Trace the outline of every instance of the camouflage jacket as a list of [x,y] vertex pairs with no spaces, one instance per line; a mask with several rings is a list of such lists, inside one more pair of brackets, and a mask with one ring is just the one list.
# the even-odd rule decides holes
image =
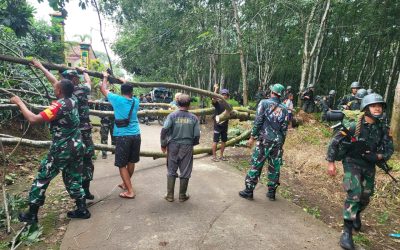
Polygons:
[[50,122],[50,129],[52,136],[53,140],[53,144],[58,144],[76,139],[80,140],[81,134],[79,128],[80,121],[77,106],[77,101],[75,97],[70,98],[66,98],[57,100],[52,102],[51,106],[40,113],[40,114],[46,122]]
[[354,100],[356,100],[355,95],[349,94],[350,95],[345,95],[340,101],[338,105],[338,109],[341,110],[342,110],[344,105],[346,105],[350,102]]
[[[112,107],[111,103],[109,103],[107,98],[100,98],[96,103],[96,107],[95,105],[96,110],[107,111],[113,111],[113,107]],[[107,123],[114,122],[114,116],[106,116],[101,118],[101,123]]]
[[258,138],[258,140],[264,140],[283,144],[284,143],[288,126],[288,111],[285,105],[281,102],[279,98],[273,97],[272,98],[263,100],[259,103],[256,116],[251,134],[254,137]]
[[79,128],[82,130],[87,130],[92,128],[92,126],[90,122],[89,114],[89,110],[88,97],[90,94],[91,90],[89,86],[85,84],[79,84],[74,87],[74,91],[73,93],[76,98],[77,98],[78,102],[78,110],[79,114],[80,124]]
[[349,102],[348,104],[347,102],[347,106],[349,110],[360,110],[361,105],[361,101],[356,99],[353,99],[355,100]]
[[338,160],[344,160],[342,162],[355,163],[361,166],[373,167],[375,164],[368,161],[361,155],[367,152],[360,152],[364,150],[359,143],[363,143],[367,149],[373,153],[377,153],[382,154],[384,160],[389,160],[394,151],[392,138],[390,134],[390,129],[387,124],[383,121],[378,120],[376,123],[372,124],[367,123],[363,118],[361,125],[360,134],[357,136],[352,136],[355,134],[357,123],[357,118],[346,125],[349,128],[347,133],[343,130],[337,131],[331,140],[328,147],[326,159],[331,162]]

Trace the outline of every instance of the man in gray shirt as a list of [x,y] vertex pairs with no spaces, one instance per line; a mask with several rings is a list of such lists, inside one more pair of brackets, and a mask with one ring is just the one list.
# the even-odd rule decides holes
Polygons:
[[180,172],[180,182],[179,201],[183,202],[189,199],[189,197],[186,193],[193,166],[193,146],[199,144],[200,135],[200,131],[198,118],[194,115],[188,112],[190,104],[190,97],[185,94],[180,94],[177,101],[179,109],[168,115],[164,123],[161,133],[161,148],[162,152],[167,153],[167,194],[164,198],[170,202],[174,202],[174,193],[175,181],[178,176],[177,173],[178,167]]

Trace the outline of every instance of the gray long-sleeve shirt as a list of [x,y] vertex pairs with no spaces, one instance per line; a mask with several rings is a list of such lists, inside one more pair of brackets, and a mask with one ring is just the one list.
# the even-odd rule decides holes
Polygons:
[[164,123],[161,133],[161,146],[165,147],[171,142],[182,144],[191,145],[195,145],[199,144],[200,133],[200,129],[199,125],[198,118],[190,112],[181,110],[178,110],[168,115]]

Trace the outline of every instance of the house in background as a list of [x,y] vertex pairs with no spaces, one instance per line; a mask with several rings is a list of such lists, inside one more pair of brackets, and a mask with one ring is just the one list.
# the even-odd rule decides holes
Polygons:
[[64,44],[64,46],[60,46],[60,58],[62,58],[62,61],[56,63],[63,63],[71,67],[82,66],[89,69],[91,61],[97,59],[95,54],[91,45],[91,40],[88,44],[85,40],[87,36],[81,36],[81,42],[65,41],[64,36],[65,17],[63,16],[61,12],[57,12],[50,14],[52,26],[56,28],[56,34],[52,38],[53,42],[59,42]]

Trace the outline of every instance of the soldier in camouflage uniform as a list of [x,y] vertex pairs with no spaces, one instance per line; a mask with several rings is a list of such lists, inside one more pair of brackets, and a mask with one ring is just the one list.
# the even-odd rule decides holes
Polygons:
[[315,108],[314,91],[314,84],[313,86],[312,84],[307,87],[306,91],[302,94],[301,98],[303,101],[302,109],[307,113],[313,113]]
[[346,109],[346,105],[350,102],[356,99],[355,96],[359,88],[360,90],[361,86],[359,82],[353,82],[350,87],[351,89],[351,94],[347,95],[346,95],[343,97],[341,99],[339,103],[338,108],[339,110]]
[[334,100],[336,92],[335,90],[330,90],[328,96],[326,96],[322,97],[321,103],[322,115],[322,121],[325,121],[326,119],[326,114],[328,111],[333,109],[334,104]]
[[63,80],[54,85],[56,95],[59,99],[53,102],[50,107],[36,115],[29,110],[19,97],[15,97],[11,98],[11,102],[17,104],[25,118],[31,123],[49,122],[52,136],[52,143],[48,155],[41,163],[37,175],[34,180],[29,195],[29,211],[25,213],[20,213],[19,218],[21,222],[26,222],[30,224],[39,222],[37,215],[40,206],[44,205],[46,188],[49,186],[51,180],[61,171],[65,186],[71,198],[76,200],[77,210],[68,212],[68,217],[73,218],[81,218],[85,219],[90,218],[90,213],[86,207],[85,194],[82,185],[82,178],[81,174],[83,165],[82,158],[84,151],[84,146],[81,139],[81,134],[79,129],[79,118],[77,106],[77,100],[72,96],[73,89],[73,85],[71,81],[67,80]]
[[343,215],[344,219],[344,231],[340,240],[340,245],[345,249],[354,249],[354,245],[352,237],[352,231],[353,227],[358,232],[361,228],[361,213],[367,206],[374,191],[375,171],[375,165],[383,160],[387,161],[393,153],[393,142],[386,122],[382,121],[383,111],[386,105],[382,97],[377,94],[371,94],[363,97],[360,109],[365,113],[360,113],[357,119],[348,122],[345,129],[337,132],[332,139],[329,145],[326,158],[328,162],[328,173],[333,176],[336,175],[336,171],[335,160],[342,160],[344,171],[343,187],[347,193],[347,197],[344,203]]
[[[114,121],[114,117],[108,116],[101,118],[101,127],[100,131],[101,141],[102,144],[108,144],[108,136],[110,133],[111,139],[112,146],[113,145],[115,145],[115,139],[113,135]],[[104,97],[106,98],[102,98],[99,102],[97,102],[96,108],[103,111],[113,111],[113,107],[112,106],[108,101],[107,97]],[[102,158],[105,159],[107,158],[107,151],[102,151]]]
[[245,181],[245,189],[239,192],[239,194],[242,198],[253,199],[253,191],[257,184],[262,171],[263,166],[266,160],[268,160],[268,191],[267,196],[271,201],[275,200],[275,196],[276,190],[279,185],[280,168],[282,164],[283,146],[285,140],[288,127],[288,111],[285,105],[281,103],[280,98],[284,93],[284,87],[280,84],[276,84],[271,87],[271,98],[261,101],[257,109],[257,113],[254,124],[248,144],[250,146],[253,144],[255,139],[257,139],[257,144],[253,152],[251,163],[251,167],[246,176]]
[[[81,84],[80,82],[80,78],[76,70],[67,70],[62,72],[61,74],[64,79],[67,79],[72,81],[74,85],[74,95],[78,101],[78,109],[80,121],[79,127],[81,131],[82,137],[83,142],[85,146],[85,153],[83,158],[84,164],[82,175],[83,179],[82,185],[86,195],[86,199],[93,200],[95,196],[91,194],[89,190],[90,182],[93,178],[94,165],[92,159],[94,155],[94,146],[91,133],[92,126],[90,122],[89,115],[89,108],[88,97],[91,91],[91,81],[89,75],[86,73],[84,68],[80,67],[79,70],[83,72],[85,83]],[[53,88],[58,81],[39,61],[33,60],[33,66],[34,66],[42,71],[53,86]]]
[[366,90],[362,88],[360,89],[358,89],[356,94],[355,96],[355,100],[352,101],[347,104],[346,103],[345,109],[352,110],[360,110],[361,102],[362,98],[368,94]]

